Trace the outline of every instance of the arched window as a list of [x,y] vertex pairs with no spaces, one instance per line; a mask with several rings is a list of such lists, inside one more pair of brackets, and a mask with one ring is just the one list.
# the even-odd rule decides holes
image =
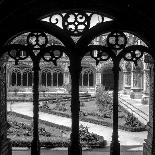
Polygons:
[[63,85],[63,73],[59,70],[54,70],[53,75],[53,86],[58,87]]
[[13,69],[11,76],[11,85],[14,86],[21,86],[21,74],[20,70],[16,70],[18,69],[14,70]]
[[15,72],[12,72],[12,77],[11,78],[12,84],[11,82],[12,86],[16,86],[16,78],[17,80],[16,76],[17,77]]
[[32,72],[28,72],[28,86],[32,86]]
[[41,76],[41,82],[42,86],[46,86],[47,87],[52,85],[52,79],[51,70],[43,70]]
[[80,86],[89,87],[93,87],[94,85],[94,76],[93,71],[89,69],[85,69],[80,75],[80,83],[79,81]]
[[25,72],[27,71],[23,72],[23,86],[27,86],[27,78],[28,80],[27,76],[27,72]]
[[32,71],[28,70],[25,70],[23,73],[23,79],[22,77],[23,81],[23,86],[32,86]]

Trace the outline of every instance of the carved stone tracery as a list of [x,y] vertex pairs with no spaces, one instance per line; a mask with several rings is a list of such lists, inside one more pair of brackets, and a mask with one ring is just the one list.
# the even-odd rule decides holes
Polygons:
[[[119,147],[118,134],[118,91],[119,69],[120,71],[119,65],[122,58],[123,58],[127,61],[133,61],[137,66],[137,61],[143,56],[144,50],[148,50],[142,46],[127,46],[127,39],[125,34],[121,31],[116,30],[108,34],[107,39],[107,44],[102,44],[101,46],[97,45],[89,45],[86,50],[90,51],[90,55],[96,60],[96,65],[101,64],[100,61],[107,61],[112,60],[113,64],[114,81],[113,106],[114,106],[113,110],[113,133],[111,147],[111,153],[116,154],[120,153]],[[34,75],[36,79],[34,82],[33,90],[34,104],[34,117],[35,121],[34,126],[35,130],[34,131],[34,138],[32,144],[32,154],[34,153],[35,149],[39,152],[36,154],[40,154],[39,150],[38,127],[38,98],[39,90],[38,92],[39,71],[40,69],[39,64],[41,59],[47,62],[52,62],[55,66],[59,62],[57,61],[63,54],[61,53],[65,52],[65,47],[61,45],[51,46],[49,44],[47,35],[43,32],[30,32],[27,37],[27,45],[23,46],[19,44],[14,46],[13,44],[8,47],[9,56],[15,59],[16,66],[20,60],[24,60],[28,58],[29,55],[32,58]],[[79,129],[79,84],[79,78],[76,78],[80,76],[81,67],[80,60],[77,53],[76,53],[77,58],[74,63],[74,56],[70,66],[70,71],[72,74],[72,105],[71,103],[72,111],[72,115],[76,116],[72,118],[73,127],[72,125],[73,132],[71,136],[72,139],[71,144],[71,152],[78,150],[80,155],[79,133],[77,129]],[[66,31],[71,35],[76,36],[81,36],[84,32],[88,31],[91,26],[90,23],[91,17],[94,15],[91,13],[87,13],[82,11],[78,12],[69,11],[69,12],[62,14],[58,14],[62,19],[62,28]],[[54,22],[52,22],[53,15],[49,18],[50,22],[54,24],[58,24],[58,18],[56,17]],[[26,52],[25,56],[21,56],[21,52],[24,50]],[[104,21],[104,19],[101,15],[101,21],[96,24]],[[98,84],[100,81],[100,75],[98,74]],[[78,51],[75,46],[74,48],[75,52],[79,52]],[[98,67],[98,73],[101,69],[101,67]],[[71,53],[72,57],[75,54]],[[90,60],[89,58],[85,60]]]

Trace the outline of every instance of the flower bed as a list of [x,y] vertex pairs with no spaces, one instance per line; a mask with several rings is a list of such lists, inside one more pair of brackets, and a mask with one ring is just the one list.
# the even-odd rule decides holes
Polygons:
[[[113,107],[112,106],[112,99],[107,92],[103,93],[104,92],[97,94],[96,101],[95,100],[93,104],[96,104],[96,107],[94,106],[91,107],[91,101],[89,102],[82,102],[82,104],[80,104],[80,110],[81,108],[80,115],[80,120],[83,121],[101,125],[112,127],[113,124],[112,123],[113,119],[112,114]],[[127,119],[130,113],[123,107],[119,105],[118,108],[119,126],[118,124],[119,129],[135,132],[146,131],[146,128],[144,124],[143,124],[137,119],[133,116],[132,115],[131,122],[132,120],[135,122],[131,123],[133,124],[127,123]],[[41,106],[40,107],[40,111],[47,113],[64,117],[71,118],[71,115],[70,102],[60,102],[52,103],[48,102]],[[134,125],[137,124],[136,126]]]
[[[111,127],[112,127],[113,123],[112,125],[112,121],[110,122],[108,122],[103,120],[99,120],[96,116],[96,120],[94,117],[85,116],[81,116],[80,119],[82,121],[91,123],[95,124],[100,125]],[[146,129],[145,125],[142,125],[138,127],[130,127],[124,124],[125,125],[120,125],[119,123],[118,128],[126,131],[137,132],[146,131]],[[40,107],[40,111],[43,112],[55,115],[64,117],[71,118],[71,114],[66,113],[64,112],[58,111],[47,109]],[[94,113],[93,116],[95,116]]]
[[[29,147],[31,146],[32,136],[33,131],[32,130],[32,119],[31,117],[20,114],[13,112],[9,112],[8,115],[8,121],[11,127],[10,128],[8,131],[8,137],[11,138],[13,147]],[[70,143],[70,138],[68,138],[71,132],[71,129],[68,127],[62,126],[52,123],[44,121],[39,120],[39,128],[40,146],[43,147],[49,148],[60,147],[68,147]],[[89,133],[86,127],[80,126],[80,135],[81,145],[84,147],[104,147],[106,146],[106,142],[103,137],[92,133]],[[62,132],[66,134],[68,136],[66,137],[62,137]]]

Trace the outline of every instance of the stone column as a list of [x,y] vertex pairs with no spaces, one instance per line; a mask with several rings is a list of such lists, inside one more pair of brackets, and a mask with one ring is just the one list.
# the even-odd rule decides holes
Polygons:
[[38,91],[39,85],[39,63],[37,59],[35,62],[34,60],[33,69],[34,74],[33,79],[33,139],[31,145],[31,155],[40,155],[40,148],[39,135],[38,128],[39,112],[39,89]]
[[120,72],[119,64],[115,62],[114,63],[113,71],[114,79],[115,82],[114,83],[113,100],[113,127],[112,140],[110,148],[110,155],[120,155],[120,144],[118,140],[118,95],[119,79],[119,70]]
[[155,68],[153,69],[151,69],[150,78],[150,92],[149,107],[149,122],[147,124],[147,128],[148,132],[147,139],[145,139],[145,142],[143,146],[143,155],[155,155],[155,103],[154,105],[155,101]]
[[69,79],[69,73],[68,64],[67,63],[63,63],[62,66],[64,69],[64,73],[63,80],[64,82],[62,83],[67,84],[70,82]]
[[100,85],[101,83],[101,73],[102,72],[98,71],[96,73],[96,85]]
[[153,96],[152,111],[152,145],[151,154],[154,155],[155,155],[155,103],[154,105],[155,101],[155,65],[154,63],[153,70]]
[[150,80],[150,75],[149,68],[147,68],[147,64],[145,63],[144,65],[145,69],[144,67],[143,80],[143,93],[145,94],[149,94]]
[[80,109],[79,92],[79,80],[81,69],[81,67],[80,60],[79,60],[75,57],[76,58],[72,58],[70,62],[70,66],[69,68],[71,76],[71,108],[72,123],[71,130],[72,130],[71,135],[71,142],[69,147],[68,152],[69,155],[73,155],[77,154],[78,155],[82,155],[82,148],[80,144],[79,126],[79,113]]
[[149,97],[150,83],[150,72],[146,65],[147,65],[145,62],[144,68],[145,66],[143,74],[143,91],[142,98],[142,102],[146,104],[149,103]]
[[[129,94],[130,88],[131,88],[131,71],[127,71],[125,70],[125,71],[123,71],[123,88],[126,94]],[[129,79],[129,75],[130,75],[130,79]],[[132,75],[132,76],[134,76]],[[130,80],[130,81],[129,81]]]
[[132,63],[131,76],[131,88],[135,87],[134,86],[133,79],[134,72],[133,69],[133,63]]
[[67,71],[65,71],[64,74],[64,82],[65,84],[69,84],[70,82],[69,76],[69,72]]
[[6,85],[7,87],[6,82],[6,67],[5,62],[2,57],[0,60],[0,155],[10,155],[12,154],[12,150],[11,143],[10,139],[7,138],[7,131],[9,127],[9,125],[7,121],[7,90]]

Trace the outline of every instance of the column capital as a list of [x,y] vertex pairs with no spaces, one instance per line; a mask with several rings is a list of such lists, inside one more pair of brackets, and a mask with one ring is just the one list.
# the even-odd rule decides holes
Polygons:
[[114,65],[112,69],[113,72],[117,72],[121,71],[121,70],[119,66],[120,65]]
[[74,65],[68,67],[69,69],[70,74],[77,74],[81,72],[82,71],[82,67],[80,66],[72,66]]

